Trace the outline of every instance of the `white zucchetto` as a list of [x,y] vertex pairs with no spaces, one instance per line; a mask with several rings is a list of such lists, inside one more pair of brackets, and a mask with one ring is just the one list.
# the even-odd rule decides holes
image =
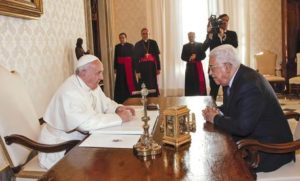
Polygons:
[[100,60],[99,61],[101,60],[97,57],[93,55],[89,54],[85,55],[84,55],[78,60],[76,68],[78,68],[82,66],[87,64],[96,60]]

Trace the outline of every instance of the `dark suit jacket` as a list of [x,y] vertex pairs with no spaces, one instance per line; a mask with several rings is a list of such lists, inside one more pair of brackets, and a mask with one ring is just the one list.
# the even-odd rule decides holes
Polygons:
[[207,34],[207,37],[203,44],[203,50],[205,51],[209,48],[211,50],[218,46],[225,44],[229,44],[235,47],[236,49],[238,46],[238,38],[236,33],[237,32],[228,30],[224,33],[226,34],[226,39],[223,41],[221,41],[217,34],[214,34],[212,39],[210,40]]
[[[259,73],[252,69],[243,65],[241,65],[236,74],[232,83],[229,96],[224,95],[224,103],[220,108],[224,115],[225,116],[217,115],[214,119],[214,124],[230,133],[236,141],[246,138],[255,139],[264,143],[281,143],[288,142],[293,140],[292,134],[286,119],[285,118],[276,96],[271,86]],[[261,162],[257,169],[253,171],[259,172],[262,171],[271,171],[276,169],[295,158],[294,151],[293,153],[283,154],[272,154],[260,153]]]

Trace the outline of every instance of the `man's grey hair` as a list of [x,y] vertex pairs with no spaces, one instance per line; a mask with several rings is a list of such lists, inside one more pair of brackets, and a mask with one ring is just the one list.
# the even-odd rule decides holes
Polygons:
[[219,64],[225,63],[229,63],[234,67],[236,68],[239,67],[240,63],[240,61],[237,54],[236,49],[232,45],[226,44],[224,45],[222,45],[215,48],[210,52],[209,58],[215,58],[217,63],[221,63]]

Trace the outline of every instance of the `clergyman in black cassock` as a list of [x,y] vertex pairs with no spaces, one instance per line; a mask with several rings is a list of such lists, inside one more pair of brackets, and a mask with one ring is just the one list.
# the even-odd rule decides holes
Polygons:
[[136,43],[134,49],[136,66],[136,70],[138,82],[138,89],[140,89],[141,84],[145,82],[147,89],[155,89],[156,91],[155,93],[151,93],[147,96],[152,97],[150,96],[155,97],[159,96],[159,91],[157,77],[160,73],[160,59],[159,57],[160,51],[156,41],[151,39],[148,39],[148,35],[149,33],[147,28],[143,28],[141,31],[142,39]]
[[185,81],[185,96],[187,96],[206,95],[206,85],[205,80],[202,63],[201,61],[206,57],[206,55],[202,48],[202,43],[195,42],[195,33],[193,32],[189,32],[188,34],[189,42],[183,46],[181,57],[182,60],[186,62]]
[[114,99],[117,103],[122,103],[128,98],[132,96],[132,92],[136,90],[137,83],[136,81],[134,67],[133,52],[134,46],[130,43],[126,42],[127,36],[125,33],[120,33],[119,37],[120,41],[120,43],[115,46],[114,63],[114,69],[116,76],[115,82]]

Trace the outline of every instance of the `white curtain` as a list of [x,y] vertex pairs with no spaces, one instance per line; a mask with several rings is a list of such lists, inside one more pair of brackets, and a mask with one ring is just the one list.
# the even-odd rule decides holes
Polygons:
[[237,32],[239,45],[238,48],[239,57],[240,57],[242,63],[249,66],[253,66],[254,62],[251,62],[250,59],[249,48],[250,50],[249,44],[250,46],[249,29],[249,1],[247,0],[214,0],[217,7],[217,11],[220,15],[224,13],[228,14],[230,18],[229,23],[229,30],[232,30]]
[[182,96],[184,92],[184,62],[180,60],[182,45],[182,39],[181,35],[182,33],[181,4],[182,0],[168,0],[164,1],[158,0],[152,0],[148,1],[149,13],[149,17],[153,18],[150,20],[149,29],[153,31],[151,34],[155,39],[158,43],[160,48],[161,54],[161,66],[162,70],[159,79],[159,84],[161,96]]
[[[248,4],[247,0],[177,0],[153,0],[147,1],[148,5],[147,7],[148,26],[150,30],[150,35],[157,41],[161,51],[161,65],[162,69],[159,81],[161,92],[161,96],[184,96],[184,79],[185,63],[181,59],[182,45],[188,42],[187,33],[193,30],[196,34],[196,41],[203,42],[206,36],[206,28],[208,17],[212,14],[220,15],[224,13],[228,14],[230,18],[229,25],[229,29],[237,32],[239,43],[238,51],[240,55],[242,63],[250,66],[249,49],[248,23]],[[208,88],[207,66],[208,62],[207,58],[203,62],[204,64],[204,71],[206,75],[206,83]],[[207,51],[207,57],[208,57],[209,52]]]

